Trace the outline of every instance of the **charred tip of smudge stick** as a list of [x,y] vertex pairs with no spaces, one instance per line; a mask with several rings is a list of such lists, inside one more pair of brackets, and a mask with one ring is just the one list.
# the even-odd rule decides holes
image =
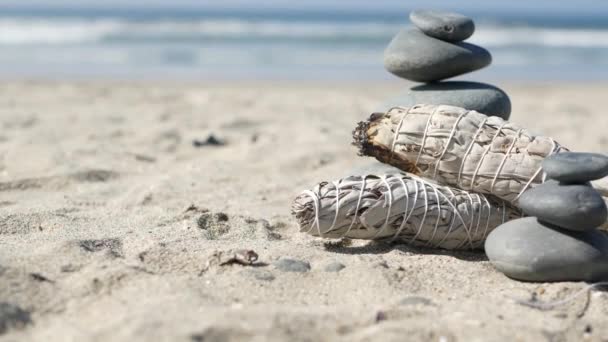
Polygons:
[[375,157],[378,161],[395,166],[403,171],[415,174],[421,174],[421,170],[412,161],[396,157],[394,158],[391,150],[384,146],[374,144],[368,133],[371,126],[386,115],[385,113],[373,113],[367,121],[359,122],[357,126],[353,131],[353,142],[351,144],[359,148],[358,155],[361,156],[370,156]]
[[372,146],[369,142],[369,137],[367,132],[370,125],[370,121],[362,121],[357,124],[357,127],[353,131],[353,140],[352,145],[358,147],[359,150],[358,153],[359,156],[365,156],[370,155]]

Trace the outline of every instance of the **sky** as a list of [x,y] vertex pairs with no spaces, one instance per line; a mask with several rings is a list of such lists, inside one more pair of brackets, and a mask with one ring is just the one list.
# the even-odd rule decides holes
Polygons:
[[594,0],[536,0],[532,1],[520,0],[470,0],[466,1],[444,0],[310,0],[303,1],[291,0],[147,0],[134,1],[121,0],[2,0],[0,4],[0,8],[17,7],[68,7],[91,8],[150,8],[167,7],[207,8],[211,9],[230,8],[263,9],[268,8],[313,9],[342,9],[346,10],[353,9],[399,9],[416,7],[469,10],[526,10],[536,12],[590,12],[605,11],[608,15],[608,1]]

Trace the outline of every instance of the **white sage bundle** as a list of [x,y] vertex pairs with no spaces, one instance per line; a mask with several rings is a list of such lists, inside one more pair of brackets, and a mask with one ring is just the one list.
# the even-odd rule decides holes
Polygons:
[[319,237],[399,241],[417,245],[450,249],[473,249],[482,248],[486,237],[497,226],[507,221],[521,216],[521,212],[506,201],[490,196],[470,192],[439,185],[411,174],[353,176],[332,182],[322,182],[312,190],[302,192],[294,201],[292,207],[292,214],[299,224],[300,230]]
[[417,105],[410,108],[396,107],[385,113],[375,113],[366,121],[360,123],[353,133],[355,145],[359,147],[361,155],[373,156],[380,161],[393,165],[405,171],[433,179],[440,183],[471,191],[494,195],[508,201],[514,201],[530,186],[542,183],[543,177],[541,164],[544,158],[552,154],[567,150],[551,138],[533,135],[523,128],[497,117],[492,117],[462,108],[444,105]]

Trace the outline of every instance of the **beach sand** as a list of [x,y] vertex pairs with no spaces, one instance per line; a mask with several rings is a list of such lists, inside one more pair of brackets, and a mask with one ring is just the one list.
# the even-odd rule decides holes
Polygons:
[[[608,294],[597,290],[560,307],[543,311],[517,303],[517,299],[551,301],[563,299],[585,287],[583,283],[532,284],[513,281],[494,270],[482,252],[455,252],[355,241],[351,245],[328,242],[300,233],[289,211],[294,196],[319,182],[347,175],[349,169],[371,161],[358,155],[351,143],[351,130],[376,107],[401,89],[398,83],[339,84],[253,83],[223,83],[17,82],[0,82],[0,341],[231,341],[240,340],[341,341],[478,341],[497,340],[562,341],[601,340],[608,337]],[[512,97],[514,121],[539,134],[549,135],[573,150],[600,152],[608,151],[608,116],[604,109],[607,84],[507,84],[498,84]],[[253,266],[224,263],[230,251],[240,249],[254,250],[260,258]],[[308,261],[312,269],[303,273],[282,271],[272,264],[281,257]],[[338,261],[346,267],[338,272],[328,272],[325,267]],[[205,144],[212,134],[221,144]]]

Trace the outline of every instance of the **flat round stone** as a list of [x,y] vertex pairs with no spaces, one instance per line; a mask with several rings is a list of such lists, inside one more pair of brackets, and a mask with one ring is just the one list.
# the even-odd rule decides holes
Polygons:
[[411,107],[417,104],[423,104],[450,105],[476,111],[489,116],[498,116],[508,121],[511,111],[511,102],[507,94],[502,90],[494,86],[485,83],[458,81],[447,81],[414,86],[408,89],[403,93],[385,102],[378,111],[385,112],[396,106]]
[[592,153],[585,153],[566,152],[553,155],[545,159],[542,165],[547,177],[561,182],[570,183],[583,183],[608,176],[608,156],[602,154]]
[[451,12],[428,10],[416,10],[410,13],[410,19],[414,25],[427,35],[438,39],[450,42],[457,42],[462,41],[472,36],[475,30],[475,26],[472,19],[460,14]]
[[490,65],[492,60],[491,54],[483,48],[472,44],[464,43],[450,43],[428,36],[416,29],[404,29],[397,34],[389,44],[384,54],[384,65],[388,71],[399,77],[418,82],[433,82],[468,73]]
[[597,230],[578,232],[556,229],[543,224],[533,217],[529,217],[505,223],[491,232],[485,243],[485,251],[489,259],[495,268],[509,277],[520,280],[544,282],[555,281],[599,281],[608,279],[608,237]]
[[552,182],[539,185],[523,193],[518,202],[519,207],[529,216],[536,216],[541,220],[560,227],[571,230],[578,231],[590,230],[600,226],[605,223],[608,216],[608,211],[605,203],[602,197],[595,189],[588,185],[566,185]]

